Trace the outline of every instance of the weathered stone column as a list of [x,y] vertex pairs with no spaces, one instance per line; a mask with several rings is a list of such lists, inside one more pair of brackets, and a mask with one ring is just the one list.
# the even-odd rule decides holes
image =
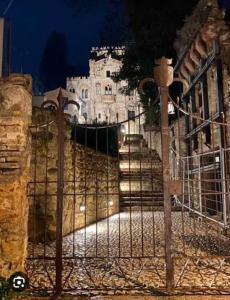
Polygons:
[[7,278],[13,273],[17,271],[24,271],[24,264],[26,256],[27,240],[28,207],[27,192],[27,184],[29,179],[30,155],[30,143],[29,126],[31,119],[32,104],[31,101],[31,90],[32,80],[29,75],[13,74],[5,79],[0,78],[0,275]]

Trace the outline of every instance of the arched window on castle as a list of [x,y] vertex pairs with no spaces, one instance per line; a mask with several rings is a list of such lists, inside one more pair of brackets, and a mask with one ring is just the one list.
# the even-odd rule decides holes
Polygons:
[[112,95],[112,86],[111,85],[107,85],[105,88],[105,95]]
[[88,93],[88,89],[82,89],[82,99],[87,99],[89,95]]
[[96,94],[99,95],[101,94],[101,87],[100,83],[97,83],[96,86]]

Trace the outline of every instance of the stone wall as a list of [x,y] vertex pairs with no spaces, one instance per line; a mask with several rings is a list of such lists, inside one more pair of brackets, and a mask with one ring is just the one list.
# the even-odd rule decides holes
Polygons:
[[[70,136],[71,129],[67,121],[65,131],[66,135],[65,137],[64,152],[65,156],[64,165],[64,195],[63,222],[63,234],[66,235],[73,231],[118,212],[119,210],[118,183],[118,165],[117,160],[102,153],[94,151],[84,146],[72,142]],[[57,172],[57,126],[55,122],[46,127],[33,128],[32,148],[31,181],[29,188],[30,198],[29,236],[31,241],[54,240],[56,234]],[[46,123],[55,118],[52,112],[46,112],[42,114],[37,110],[34,115],[33,123]],[[85,206],[85,211],[80,211],[80,207]],[[108,190],[107,187],[107,175],[108,177]],[[35,184],[31,183],[35,180]]]
[[31,77],[27,76],[12,74],[8,78],[0,80],[0,259],[0,276],[8,277],[16,271],[24,271],[24,261],[26,256],[27,238],[28,201],[26,196],[27,184],[29,177],[30,151],[30,142],[28,138],[28,127],[30,123],[31,115]]

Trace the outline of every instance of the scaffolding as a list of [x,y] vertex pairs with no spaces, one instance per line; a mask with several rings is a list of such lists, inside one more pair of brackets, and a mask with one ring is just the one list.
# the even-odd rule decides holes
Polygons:
[[226,175],[226,169],[229,165],[229,157],[230,149],[224,149],[222,148],[219,150],[198,154],[190,156],[182,157],[172,149],[170,151],[170,174],[172,180],[182,180],[182,195],[178,196],[174,195],[174,205],[178,206],[178,205],[202,218],[205,218],[217,224],[226,230],[229,226],[229,201],[230,193],[228,188],[229,179]]

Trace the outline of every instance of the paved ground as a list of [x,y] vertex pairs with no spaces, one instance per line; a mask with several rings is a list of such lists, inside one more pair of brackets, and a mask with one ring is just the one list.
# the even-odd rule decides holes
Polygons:
[[[65,297],[64,296],[57,299],[70,300],[202,300],[228,300],[230,299],[230,295],[228,296],[217,296],[211,295],[203,296],[205,295],[201,296],[172,296],[168,297],[144,296],[105,296],[87,297],[81,296],[83,297],[73,297],[69,296]],[[46,300],[51,299],[53,298],[41,297],[26,297],[19,298],[21,297],[15,297],[17,298],[12,298],[12,300],[22,299],[29,300],[42,300],[40,299]]]
[[[160,294],[165,285],[164,233],[164,223],[163,212],[129,212],[118,214],[67,236],[63,239],[64,265],[64,274],[63,285],[66,291],[73,291],[77,293],[95,295],[103,293],[97,289],[107,290],[109,294],[124,293],[138,294],[143,291],[147,294]],[[221,235],[220,231],[208,222],[195,218],[190,217],[188,213],[174,212],[172,216],[173,232],[173,242],[175,273],[175,283],[177,288],[189,290],[192,288],[197,291],[201,288],[215,293],[226,290],[230,290],[230,265],[228,256],[230,256],[230,246],[229,239]],[[35,267],[39,270],[40,286],[48,287],[50,283],[49,277],[54,280],[54,261],[38,261]],[[54,243],[46,246],[46,255],[54,256],[55,248]],[[36,249],[35,254],[43,254],[44,249],[40,244]],[[31,263],[30,268],[31,275],[33,268]],[[34,273],[31,279],[35,278]],[[74,257],[71,259],[66,257]]]

